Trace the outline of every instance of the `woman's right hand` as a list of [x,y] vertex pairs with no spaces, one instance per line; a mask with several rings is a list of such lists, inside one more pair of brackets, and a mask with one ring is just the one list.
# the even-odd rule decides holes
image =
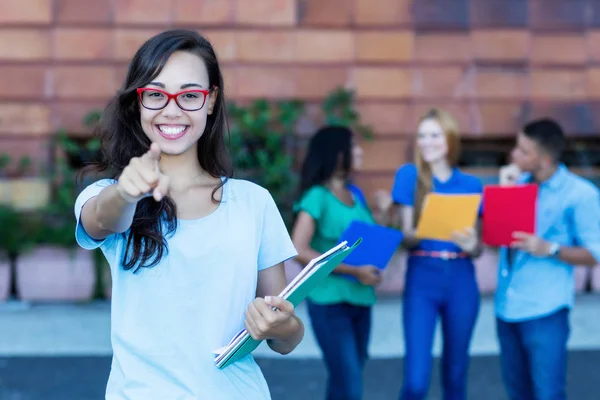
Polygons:
[[371,286],[375,286],[380,283],[382,278],[380,270],[376,267],[372,265],[365,265],[356,268],[356,276],[359,281],[364,285]]
[[158,202],[168,194],[170,184],[168,176],[161,173],[159,169],[158,162],[160,158],[160,149],[156,143],[152,143],[150,150],[140,157],[136,157],[132,158],[127,166],[123,170],[118,180],[117,187],[117,191],[126,202],[131,203],[136,203],[143,198],[151,196]]

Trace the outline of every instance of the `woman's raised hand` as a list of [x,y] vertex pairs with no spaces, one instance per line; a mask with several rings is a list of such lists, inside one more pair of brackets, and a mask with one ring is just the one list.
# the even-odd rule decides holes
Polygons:
[[161,173],[158,165],[161,152],[159,147],[156,143],[152,143],[150,150],[140,157],[134,157],[124,169],[118,180],[117,188],[120,195],[129,203],[136,203],[143,198],[152,196],[158,202],[168,194],[170,185],[168,176]]

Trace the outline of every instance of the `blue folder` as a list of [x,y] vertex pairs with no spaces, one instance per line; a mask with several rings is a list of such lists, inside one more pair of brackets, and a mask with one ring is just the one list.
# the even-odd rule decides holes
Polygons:
[[403,237],[403,233],[399,230],[375,224],[371,224],[357,221],[353,221],[340,238],[340,242],[346,241],[353,243],[360,238],[362,238],[361,246],[355,249],[344,261],[344,263],[352,266],[369,265],[373,265],[381,270],[385,269],[402,242]]

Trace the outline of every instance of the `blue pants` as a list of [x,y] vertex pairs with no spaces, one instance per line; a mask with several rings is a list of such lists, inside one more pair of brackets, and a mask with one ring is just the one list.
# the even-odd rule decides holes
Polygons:
[[497,318],[497,332],[499,340],[501,353],[500,357],[502,374],[509,398],[513,400],[566,400],[566,388],[567,342],[569,335],[569,311],[566,307],[554,313],[541,318],[520,322],[509,323]]
[[328,370],[327,400],[361,400],[363,396],[363,369],[368,356],[367,352],[368,346],[371,322],[371,307],[357,306],[345,303],[329,305],[318,305],[308,301],[308,308],[313,330],[324,357],[324,361]]
[[468,259],[446,260],[422,257],[409,257],[403,304],[403,325],[406,347],[404,366],[403,386],[400,395],[400,400],[420,400],[426,398],[430,383],[432,364],[432,350],[437,318],[441,316],[441,325],[443,336],[442,375],[443,399],[448,400],[466,400],[466,387],[469,358],[468,349],[479,309],[480,297],[472,261]]

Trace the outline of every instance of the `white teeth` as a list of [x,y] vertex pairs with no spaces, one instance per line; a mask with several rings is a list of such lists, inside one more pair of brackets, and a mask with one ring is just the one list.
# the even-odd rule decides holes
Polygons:
[[158,127],[161,131],[162,132],[168,135],[175,135],[179,134],[185,130],[187,126],[172,126],[158,125]]

